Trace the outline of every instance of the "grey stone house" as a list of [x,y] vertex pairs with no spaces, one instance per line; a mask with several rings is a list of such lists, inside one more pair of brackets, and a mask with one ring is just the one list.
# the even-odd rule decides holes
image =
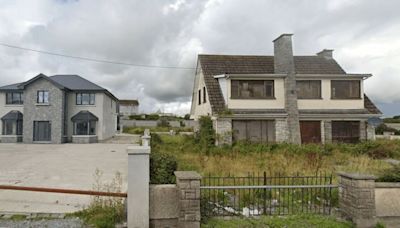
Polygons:
[[337,142],[356,142],[362,140],[374,138],[374,128],[368,124],[367,120],[372,117],[378,117],[382,114],[364,93],[363,81],[373,75],[369,74],[355,74],[345,72],[332,56],[332,50],[323,50],[315,55],[305,56],[294,56],[292,48],[292,34],[283,34],[273,41],[274,45],[274,56],[228,55],[199,55],[198,59],[192,98],[191,117],[197,119],[201,116],[207,115],[212,117],[214,124],[214,128],[219,135],[220,143],[230,143],[234,140],[244,140],[260,142],[322,143]]
[[35,77],[25,82],[0,87],[0,126],[1,132],[0,137],[0,141],[4,143],[24,142],[25,143],[63,143],[67,142],[86,143],[96,142],[99,140],[104,140],[113,136],[116,132],[117,127],[118,107],[118,99],[111,93],[107,90],[77,75],[60,75],[48,76],[40,74]]

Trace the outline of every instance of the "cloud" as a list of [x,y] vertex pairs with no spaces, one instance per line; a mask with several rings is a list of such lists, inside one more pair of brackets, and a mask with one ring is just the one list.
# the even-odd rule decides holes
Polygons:
[[[370,97],[379,103],[400,102],[399,79],[400,44],[398,40],[400,33],[400,16],[397,11],[400,6],[400,2],[393,0],[346,1],[342,0],[322,1],[271,1],[207,0],[201,1],[179,0],[120,1],[116,0],[90,1],[55,1],[51,0],[33,1],[0,1],[0,42],[77,56],[149,65],[195,67],[197,54],[202,53],[271,55],[273,51],[272,40],[282,33],[294,33],[294,54],[308,55],[313,54],[324,48],[333,48],[336,60],[349,72],[371,73],[375,76],[365,82],[365,88]],[[0,85],[26,80],[41,72],[49,74],[79,74],[109,89],[117,96],[124,99],[139,98],[142,112],[151,112],[160,109],[181,114],[189,112],[194,75],[194,71],[189,69],[166,69],[134,67],[97,63],[45,55],[0,47]]]

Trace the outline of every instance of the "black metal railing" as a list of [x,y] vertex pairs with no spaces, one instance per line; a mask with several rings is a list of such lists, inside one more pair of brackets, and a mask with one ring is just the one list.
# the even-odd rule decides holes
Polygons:
[[332,184],[332,175],[298,176],[300,175],[288,176],[279,175],[275,176],[269,176],[265,173],[253,173],[246,176],[239,177],[229,176],[222,177],[208,176],[203,177],[201,183],[201,208],[202,216],[212,217],[213,216],[238,216],[242,215],[247,216],[272,215],[286,215],[302,213],[331,214],[332,207],[336,198],[332,190],[338,186]]

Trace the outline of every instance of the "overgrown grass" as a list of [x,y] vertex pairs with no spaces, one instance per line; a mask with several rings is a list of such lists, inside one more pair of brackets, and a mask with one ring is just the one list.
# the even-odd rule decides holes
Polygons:
[[123,131],[124,133],[135,134],[143,134],[145,129],[150,129],[150,132],[168,132],[171,130],[172,130],[177,133],[182,132],[192,132],[193,130],[193,128],[186,127],[166,127],[158,126],[156,127],[124,127]]
[[[68,215],[68,217],[78,217],[83,220],[85,224],[92,226],[90,227],[105,228],[113,228],[117,224],[122,223],[125,219],[125,210],[122,198],[97,196],[94,196],[89,206],[85,209],[81,211],[73,213]],[[96,169],[95,178],[95,183],[93,186],[93,191],[116,192],[121,192],[122,184],[122,179],[121,174],[117,172],[113,180],[107,184],[102,181],[102,172]]]
[[201,147],[192,136],[177,136],[161,135],[161,139],[157,144],[152,147],[164,153],[169,153],[173,155],[178,159],[178,170],[195,170],[202,174],[223,175],[232,174],[237,176],[242,175],[246,175],[250,172],[258,172],[265,171],[270,175],[275,175],[279,173],[282,175],[290,175],[294,174],[307,175],[314,175],[317,173],[334,173],[338,171],[363,172],[374,174],[379,174],[382,170],[392,167],[380,158],[400,158],[400,141],[381,140],[364,142],[357,144],[335,144],[319,145],[313,144],[303,145],[281,144],[273,144],[267,145],[261,144],[237,143],[232,146],[215,147],[211,148],[209,152],[205,153]]
[[321,227],[328,228],[350,228],[355,227],[352,223],[344,221],[339,221],[332,217],[326,216],[314,215],[308,214],[310,215],[298,215],[282,217],[274,216],[264,216],[258,219],[234,219],[230,220],[214,219],[210,219],[206,224],[202,224],[201,228],[229,228],[233,227],[244,228],[259,228],[263,227],[280,228],[317,228]]

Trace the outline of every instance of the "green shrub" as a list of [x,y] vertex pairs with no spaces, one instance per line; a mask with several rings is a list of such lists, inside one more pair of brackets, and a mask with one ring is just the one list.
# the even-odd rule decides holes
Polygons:
[[153,184],[171,184],[175,183],[175,177],[173,172],[177,170],[178,164],[176,158],[172,155],[160,152],[154,151],[150,154],[150,183]]
[[129,118],[131,120],[142,120],[142,116],[140,115],[130,115]]
[[198,144],[202,150],[204,152],[209,153],[211,148],[215,147],[215,132],[213,128],[213,123],[210,117],[208,116],[203,116],[199,118],[199,131],[198,131],[196,136]]
[[381,174],[377,179],[376,181],[379,182],[400,182],[400,164],[398,165],[396,165],[389,169],[384,170]]
[[148,114],[150,115],[146,115],[146,120],[159,120],[160,118],[161,117],[157,114]]

